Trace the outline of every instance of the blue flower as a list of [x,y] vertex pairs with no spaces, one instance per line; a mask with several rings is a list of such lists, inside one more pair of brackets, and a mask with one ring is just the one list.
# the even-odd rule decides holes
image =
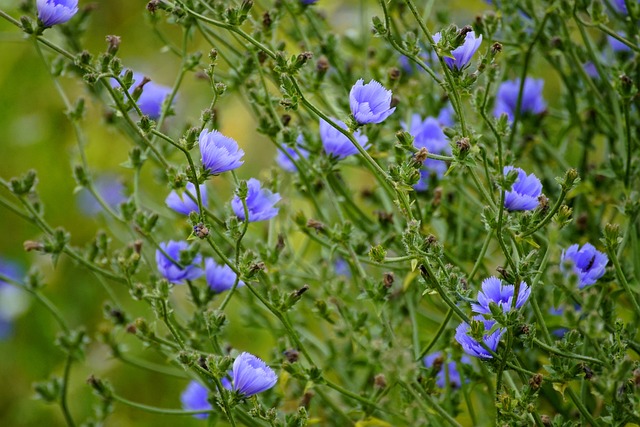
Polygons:
[[[158,84],[151,81],[142,74],[135,72],[133,74],[133,83],[128,91],[131,95],[140,84],[142,91],[138,97],[137,104],[142,114],[147,115],[150,119],[156,120],[161,116],[163,103],[167,97],[171,94],[172,90],[170,87]],[[116,79],[111,79],[111,87],[120,87]]]
[[[200,212],[197,203],[197,197],[194,183],[188,182],[185,189],[179,193],[175,190],[170,193],[165,200],[167,206],[177,212],[184,215],[189,215],[190,212]],[[205,183],[199,186],[203,207],[207,207],[207,192]]]
[[[414,146],[419,149],[425,148],[431,153],[448,155],[452,153],[447,139],[437,119],[430,117],[422,120],[419,114],[413,114],[409,124],[402,122],[401,124],[414,138]],[[428,188],[429,180],[432,174],[435,174],[438,178],[442,177],[448,168],[446,162],[434,159],[426,159],[421,170],[421,177],[419,182],[413,187],[417,191],[426,191]]]
[[[279,193],[272,193],[270,190],[261,188],[261,183],[256,179],[252,178],[247,181],[248,191],[246,202],[247,208],[249,215],[248,221],[253,222],[271,219],[278,214],[279,209],[273,206],[281,199]],[[244,207],[240,198],[236,195],[231,203],[233,211],[237,217],[244,221],[245,217]]]
[[[440,388],[445,388],[448,380],[449,386],[452,388],[459,388],[462,384],[461,376],[457,368],[457,363],[452,360],[448,362],[445,361],[446,356],[441,352],[436,352],[424,357],[423,360],[424,365],[428,368],[437,368],[436,381],[436,385]],[[461,363],[467,364],[471,364],[471,361],[468,356],[463,355],[460,360]]]
[[351,272],[350,267],[347,261],[340,257],[335,260],[334,265],[334,270],[337,275],[346,276],[344,277],[351,278]]
[[[115,177],[109,175],[105,175],[98,178],[92,183],[95,190],[110,208],[116,209],[119,205],[127,200],[125,193],[125,187],[121,181]],[[103,211],[103,207],[87,189],[83,189],[78,195],[78,203],[81,211],[88,216],[94,216]]]
[[[321,119],[320,118],[319,130],[324,149],[326,153],[335,157],[340,160],[354,154],[358,154],[358,150],[346,136],[341,133],[327,122]],[[360,133],[360,131],[355,131],[353,135],[355,139],[365,150],[369,148],[367,136]],[[346,130],[347,126],[342,121],[332,118],[332,121],[342,128]]]
[[[473,56],[482,43],[482,34],[476,39],[474,31],[471,31],[466,34],[463,44],[459,46],[450,53],[454,58],[448,57],[443,58],[446,64],[452,69],[460,70],[468,66]],[[436,44],[441,40],[441,34],[439,32],[433,35],[433,39]]]
[[232,372],[232,380],[233,390],[246,397],[265,391],[273,387],[277,382],[278,378],[275,372],[269,367],[259,358],[247,352],[244,352],[238,356],[234,362]]
[[[191,381],[181,395],[182,407],[186,410],[192,411],[207,410],[211,410],[213,409],[208,400],[208,389],[196,381]],[[209,415],[204,413],[201,414],[194,414],[193,417],[201,419],[206,419]]]
[[[631,48],[626,44],[611,36],[607,36],[608,41],[611,47],[614,52],[626,52],[631,51]],[[622,33],[617,33],[621,36],[623,37],[626,36]]]
[[70,20],[78,11],[78,0],[37,0],[36,5],[38,14],[38,18],[42,23],[45,28],[51,27],[55,25],[64,23]]
[[[482,282],[482,291],[478,292],[477,303],[471,303],[472,309],[475,313],[481,314],[492,315],[489,306],[491,302],[495,303],[501,308],[503,312],[508,312],[512,308],[515,286],[510,284],[504,285],[500,279],[493,276],[486,279]],[[517,309],[522,307],[530,296],[531,289],[525,282],[521,282],[519,292],[516,301],[515,308]]]
[[299,146],[304,142],[304,138],[301,133],[297,138],[296,142],[298,146],[295,149],[291,147],[286,147],[285,150],[288,155],[284,152],[279,150],[276,159],[276,161],[280,167],[286,171],[294,173],[298,170],[295,164],[292,160],[297,161],[301,156],[305,158],[309,157],[309,152],[301,147]]
[[365,85],[363,79],[359,79],[350,91],[350,109],[355,119],[358,124],[379,123],[383,121],[395,111],[395,107],[391,108],[391,104],[392,92],[384,88],[379,82],[372,80]]
[[238,168],[244,163],[241,159],[244,155],[244,151],[240,149],[237,143],[234,139],[225,136],[216,130],[210,132],[205,128],[199,136],[199,143],[201,154],[201,160],[204,167],[210,174],[218,174]]
[[[489,359],[493,357],[490,352],[485,349],[480,343],[467,334],[470,332],[470,324],[463,322],[456,328],[455,339],[461,345],[463,349],[468,355],[485,359]],[[485,333],[482,340],[486,346],[495,352],[497,348],[501,338],[505,331],[506,330],[501,328],[488,335],[488,333],[496,322],[495,321],[486,319],[482,316],[478,315],[472,319],[480,322],[484,325]]]
[[438,117],[438,121],[440,125],[446,127],[450,127],[454,125],[455,121],[455,112],[451,104],[449,103],[444,107],[443,107],[439,113]]
[[[618,11],[619,12],[623,14],[628,14],[628,11],[625,0],[612,0],[612,2],[614,6]],[[628,0],[631,2],[634,0]],[[640,0],[638,0],[638,3],[640,3]]]
[[[0,279],[0,339],[4,339],[9,337],[12,331],[12,322],[28,308],[29,303],[29,299],[24,291]],[[12,280],[18,281],[23,274],[21,269],[17,264],[0,258],[0,274]]]
[[173,262],[179,262],[181,252],[188,250],[189,246],[187,242],[183,241],[171,241],[160,243],[160,247],[171,259],[167,258],[160,249],[156,250],[156,259],[157,267],[161,275],[166,278],[169,282],[176,284],[181,284],[186,280],[193,280],[199,278],[203,273],[202,269],[196,265],[201,264],[202,259],[199,254],[193,259],[192,264],[181,268]]
[[[570,246],[567,250],[562,252],[560,267],[566,277],[573,272],[578,276],[579,280],[578,288],[582,288],[586,286],[595,284],[597,280],[604,275],[606,266],[608,263],[608,257],[603,253],[597,250],[594,246],[589,243],[585,243],[581,248],[576,244]],[[572,265],[572,269],[568,271],[566,264]]]
[[[216,293],[220,293],[231,289],[236,281],[237,275],[228,265],[218,265],[212,258],[207,258],[205,261],[205,275],[208,286]],[[238,281],[237,288],[245,285],[243,281]]]
[[[544,80],[540,79],[533,79],[526,77],[524,84],[522,94],[520,114],[530,113],[531,114],[539,114],[545,111],[546,104],[542,95]],[[503,114],[507,114],[509,121],[512,121],[515,115],[520,86],[520,79],[510,81],[506,81],[501,84],[498,90],[496,98],[496,105],[494,111],[494,116],[499,117]]]
[[524,170],[510,166],[504,166],[504,173],[505,177],[512,169],[518,172],[518,176],[510,191],[506,191],[504,204],[505,208],[511,211],[526,210],[533,210],[538,206],[539,202],[538,197],[541,195],[542,185],[539,179],[533,173],[528,176]]
[[319,0],[300,0],[300,3],[304,5],[309,5],[314,4]]

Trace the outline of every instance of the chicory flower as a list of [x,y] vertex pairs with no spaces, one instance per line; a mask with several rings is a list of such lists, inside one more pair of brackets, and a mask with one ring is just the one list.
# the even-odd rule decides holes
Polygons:
[[[358,150],[346,136],[341,133],[327,122],[321,119],[320,120],[319,129],[321,139],[325,152],[330,155],[335,157],[340,160],[352,155],[357,154]],[[364,148],[365,150],[369,148],[367,136],[360,133],[360,131],[355,131],[353,135],[358,144]],[[342,128],[346,130],[347,126],[341,121],[333,118],[332,121]]]
[[[482,291],[478,292],[477,303],[471,304],[472,309],[475,313],[488,315],[492,314],[489,306],[492,302],[496,304],[505,312],[510,311],[513,305],[513,300],[515,289],[515,285],[505,284],[496,277],[493,276],[486,279],[482,282]],[[521,282],[515,305],[516,309],[521,308],[529,298],[531,291],[530,287],[524,282]]]
[[[194,184],[190,182],[186,185],[185,190],[179,193],[177,190],[173,190],[167,197],[165,200],[167,206],[177,212],[184,215],[188,215],[192,212],[199,212],[197,201],[197,197]],[[207,207],[207,192],[205,183],[199,186],[203,207]]]
[[[493,358],[492,354],[477,341],[469,335],[470,329],[470,324],[463,322],[456,328],[455,337],[456,341],[461,345],[463,349],[468,355],[480,358],[487,359]],[[483,343],[494,352],[496,351],[501,337],[506,330],[501,328],[489,334],[489,332],[496,322],[492,320],[485,319],[483,316],[478,315],[472,319],[481,322],[484,326],[485,333],[482,339]]]
[[[544,112],[546,108],[546,104],[542,94],[544,84],[544,80],[540,79],[535,79],[526,77],[524,84],[520,106],[520,114],[530,113],[536,115]],[[494,111],[494,116],[499,117],[503,114],[507,114],[509,121],[513,121],[516,113],[520,88],[520,79],[510,81],[506,81],[501,84],[498,90],[496,98],[496,105]]]
[[181,284],[186,280],[193,280],[199,278],[203,273],[202,269],[198,266],[202,260],[201,255],[198,255],[193,259],[192,264],[183,267],[179,266],[174,263],[179,261],[181,252],[187,250],[189,246],[187,242],[183,241],[170,241],[160,243],[160,247],[171,259],[168,258],[160,249],[156,250],[156,259],[157,267],[161,275],[166,278],[169,282],[176,284]]
[[505,166],[503,170],[505,176],[512,170],[518,171],[518,176],[511,189],[505,192],[505,197],[504,204],[505,208],[511,211],[533,210],[538,206],[539,202],[538,198],[541,194],[542,189],[542,185],[540,181],[533,173],[528,175],[520,168],[516,168],[512,166]]
[[[606,266],[608,263],[608,256],[597,250],[591,243],[586,243],[581,247],[577,244],[572,245],[562,252],[560,268],[566,276],[572,273],[577,275],[579,279],[578,287],[582,288],[586,286],[595,284],[597,280],[604,275]],[[570,264],[573,268],[567,269],[566,264]]]
[[[237,277],[236,273],[227,265],[218,265],[212,258],[207,258],[205,261],[205,275],[208,286],[216,293],[220,293],[232,289]],[[238,281],[237,288],[245,285],[243,281]]]
[[[278,193],[273,193],[267,189],[261,188],[261,183],[256,179],[252,178],[247,181],[248,191],[246,201],[247,208],[249,216],[248,221],[253,222],[271,219],[278,214],[279,209],[273,206],[282,198]],[[231,203],[233,211],[238,218],[244,221],[245,217],[244,207],[241,199],[236,195]]]
[[236,169],[244,163],[241,159],[244,155],[244,151],[240,148],[235,140],[222,134],[216,130],[210,131],[204,129],[199,136],[199,145],[201,153],[201,160],[204,167],[208,173],[213,175]]
[[64,23],[70,20],[78,11],[78,0],[36,0],[36,6],[39,20],[45,28],[51,27],[55,25]]
[[363,79],[359,79],[350,91],[350,105],[351,111],[356,121],[360,125],[370,123],[378,124],[383,121],[395,111],[395,107],[391,107],[392,92],[384,88],[379,82],[372,80],[365,85]]
[[234,362],[232,372],[232,389],[245,397],[248,397],[267,390],[273,387],[277,382],[278,378],[275,372],[260,359],[250,353],[244,352],[238,356]]

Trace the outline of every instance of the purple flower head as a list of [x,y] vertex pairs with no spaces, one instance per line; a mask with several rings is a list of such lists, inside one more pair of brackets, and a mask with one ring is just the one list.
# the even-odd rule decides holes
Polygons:
[[170,241],[160,243],[160,247],[171,259],[167,258],[160,250],[156,250],[156,261],[159,272],[164,277],[170,282],[176,284],[181,284],[186,280],[193,280],[199,278],[203,273],[202,269],[198,266],[202,260],[201,255],[197,255],[193,260],[192,264],[181,268],[172,261],[178,262],[180,258],[180,252],[187,250],[189,246],[187,242],[183,241]]
[[[628,11],[625,0],[612,0],[612,2],[614,6],[617,10],[619,12],[622,14],[628,14]],[[629,0],[631,4],[633,0]],[[640,3],[640,0],[637,1]]]
[[269,367],[259,358],[247,352],[243,352],[236,359],[233,364],[232,375],[233,390],[236,391],[246,397],[265,391],[273,387],[277,382],[278,378],[275,372]]
[[[440,388],[445,388],[447,383],[447,376],[450,387],[455,389],[460,387],[462,383],[459,371],[458,371],[456,362],[452,360],[448,362],[445,361],[446,356],[441,352],[436,352],[424,357],[423,360],[424,365],[428,368],[437,367],[438,371],[436,375],[436,385]],[[461,358],[460,362],[466,364],[471,364],[471,361],[468,356],[464,355]]]
[[[576,274],[579,279],[578,287],[582,288],[586,286],[595,284],[597,280],[603,276],[605,272],[605,268],[608,263],[608,257],[603,253],[597,250],[594,246],[589,243],[585,243],[581,248],[576,244],[570,246],[567,250],[562,252],[560,267],[566,277],[572,273]],[[572,271],[566,268],[567,263],[572,264]]]
[[[167,206],[180,214],[187,215],[194,211],[199,212],[198,206],[196,201],[197,197],[194,184],[190,182],[186,185],[185,190],[178,193],[178,191],[174,190],[169,194],[165,200]],[[207,192],[205,183],[199,186],[203,207],[207,207]]]
[[599,78],[599,73],[594,63],[589,61],[584,64],[583,63],[583,68],[586,73],[592,78]]
[[455,121],[455,112],[451,104],[449,103],[440,110],[438,117],[438,121],[440,125],[446,127],[450,127],[454,125]]
[[512,170],[518,171],[518,176],[510,191],[506,191],[504,204],[505,208],[511,211],[534,210],[539,204],[538,198],[541,194],[542,186],[541,182],[533,173],[528,175],[524,170],[510,166],[505,166],[503,170],[505,176]]
[[[453,57],[444,57],[443,59],[450,69],[456,69],[460,70],[468,66],[473,56],[482,43],[482,34],[476,39],[474,30],[466,33],[465,40],[462,45],[450,52]],[[433,39],[436,44],[441,40],[441,34],[439,32],[433,35]]]
[[363,79],[359,79],[352,88],[350,92],[350,109],[355,119],[358,124],[379,123],[383,121],[395,111],[395,107],[391,108],[391,104],[392,92],[384,88],[379,82],[372,80],[365,85]]
[[[119,205],[127,200],[125,193],[125,187],[121,181],[114,177],[105,175],[98,178],[93,182],[93,187],[111,209],[116,209]],[[85,214],[89,216],[94,216],[103,211],[103,208],[100,204],[87,189],[83,189],[78,195],[78,202],[80,210]]]
[[346,276],[344,277],[350,278],[351,276],[351,271],[349,265],[347,261],[340,257],[335,260],[334,265],[334,270],[337,275]]
[[[248,191],[246,202],[247,208],[249,215],[248,221],[253,222],[271,219],[278,214],[279,209],[273,206],[282,198],[278,193],[272,193],[270,190],[261,188],[261,183],[256,179],[252,178],[247,181]],[[240,198],[236,195],[231,203],[233,211],[237,217],[244,221],[245,217],[244,207]]]
[[[208,390],[201,384],[195,381],[191,381],[181,395],[182,407],[186,410],[192,411],[207,410],[213,409],[208,400]],[[196,414],[192,416],[201,419],[206,419],[209,415],[205,413],[201,414]]]
[[[218,265],[212,258],[207,258],[205,261],[205,275],[208,286],[215,292],[220,293],[231,289],[236,281],[237,275],[228,265]],[[240,287],[245,285],[243,281],[239,281],[237,287]]]
[[244,155],[244,151],[240,148],[235,140],[225,136],[216,130],[210,132],[205,128],[199,136],[199,143],[202,163],[205,169],[211,174],[217,174],[238,168],[244,163],[241,159]]
[[291,147],[286,147],[285,150],[289,155],[282,151],[278,151],[276,161],[280,167],[286,171],[293,173],[297,172],[297,168],[295,164],[291,159],[297,161],[301,156],[305,158],[309,157],[309,152],[306,150],[300,147],[300,144],[304,142],[304,138],[301,133],[297,138],[296,142],[298,146],[297,145],[297,150]]
[[[498,90],[496,98],[496,105],[494,111],[494,117],[500,117],[503,113],[507,114],[509,121],[513,121],[516,111],[520,87],[520,79],[510,81],[506,81],[501,84]],[[546,104],[542,95],[544,80],[538,79],[526,78],[523,87],[520,113],[540,114],[546,110]]]
[[[142,91],[137,101],[137,105],[143,114],[156,121],[162,115],[162,106],[166,98],[171,94],[172,90],[170,87],[158,84],[148,80],[142,87]],[[144,81],[146,77],[142,74],[134,71],[133,76],[133,83],[128,91],[131,95]],[[115,79],[111,79],[111,87],[120,87],[119,83]]]
[[[626,52],[631,51],[631,48],[626,44],[611,36],[607,36],[607,39],[610,45],[612,50],[615,52]],[[618,34],[623,37],[626,36],[622,33],[618,33]]]
[[[489,359],[493,357],[480,343],[467,334],[470,332],[470,324],[463,322],[456,328],[455,339],[461,345],[463,349],[468,355],[485,359]],[[483,316],[479,315],[472,318],[483,323],[486,334],[483,335],[483,343],[494,352],[496,351],[501,337],[504,333],[505,329],[498,329],[490,334],[488,333],[496,322],[495,321],[486,319]]]
[[[352,155],[357,154],[358,150],[346,136],[341,133],[327,122],[321,119],[320,120],[319,129],[321,139],[325,152],[330,155],[335,157],[340,160]],[[355,139],[365,150],[369,148],[367,136],[360,133],[360,131],[355,131],[353,135]],[[342,128],[346,130],[347,126],[342,121],[332,118],[332,121]]]
[[[405,130],[409,131],[414,138],[414,146],[417,148],[426,148],[430,153],[437,154],[451,154],[451,149],[447,139],[437,119],[430,117],[422,120],[419,114],[412,115],[410,125],[403,122],[401,124]],[[444,161],[433,159],[426,159],[420,172],[421,176],[420,181],[413,187],[417,191],[427,191],[430,177],[434,173],[439,179],[443,176],[447,169],[447,165]]]
[[309,5],[314,4],[319,0],[300,0],[300,3],[304,5]]
[[[9,337],[12,331],[12,321],[22,314],[28,308],[29,300],[26,293],[14,286],[0,279],[0,340]],[[23,274],[22,269],[16,264],[12,262],[0,259],[0,274],[10,279],[19,281]]]
[[78,0],[37,0],[36,5],[38,14],[38,18],[42,23],[45,28],[51,27],[55,25],[64,23],[70,20],[78,11]]
[[[482,282],[482,291],[479,292],[477,297],[478,303],[471,304],[472,309],[475,313],[482,314],[491,315],[489,304],[492,302],[496,304],[501,308],[503,312],[507,312],[511,310],[513,303],[513,299],[515,286],[510,284],[504,285],[500,279],[493,276],[486,279]],[[530,296],[531,289],[525,282],[521,282],[520,287],[515,306],[517,309],[522,307]]]

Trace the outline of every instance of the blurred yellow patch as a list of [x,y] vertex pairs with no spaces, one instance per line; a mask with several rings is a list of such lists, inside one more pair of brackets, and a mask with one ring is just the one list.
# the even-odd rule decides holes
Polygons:
[[361,420],[355,423],[355,427],[392,427],[392,425],[382,420],[375,418],[368,418],[364,420]]

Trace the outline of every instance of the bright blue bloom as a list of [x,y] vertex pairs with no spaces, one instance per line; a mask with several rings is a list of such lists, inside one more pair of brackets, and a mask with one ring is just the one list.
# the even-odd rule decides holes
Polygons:
[[309,152],[301,147],[299,146],[304,142],[304,138],[301,133],[296,140],[297,146],[297,150],[291,147],[286,147],[285,150],[289,155],[288,157],[284,152],[279,150],[276,159],[276,161],[280,167],[286,171],[293,173],[297,172],[297,168],[295,164],[290,158],[297,161],[300,157],[300,155],[305,158],[308,158]]
[[[142,91],[138,97],[137,104],[142,113],[155,121],[161,116],[163,103],[167,97],[171,94],[172,90],[170,87],[158,84],[148,80],[142,87]],[[144,81],[145,77],[142,73],[133,72],[133,82],[128,91],[131,95]],[[120,87],[119,83],[114,79],[110,80],[112,87]]]
[[[187,215],[194,211],[199,213],[199,209],[197,203],[197,197],[194,184],[190,182],[186,185],[185,190],[178,193],[178,191],[174,190],[169,194],[165,200],[167,206],[180,214]],[[207,192],[205,183],[199,186],[203,207],[207,207]]]
[[363,79],[359,79],[350,91],[350,109],[355,119],[358,124],[379,123],[383,121],[395,111],[395,107],[391,108],[392,92],[384,88],[379,82],[372,80],[365,85]]
[[512,169],[518,171],[518,176],[510,191],[506,191],[504,204],[505,208],[511,211],[528,210],[533,210],[538,206],[539,202],[538,198],[542,190],[542,185],[539,179],[533,174],[527,175],[525,171],[520,168],[516,168],[512,166],[504,166],[504,173],[505,177]]
[[451,104],[449,103],[440,110],[438,117],[438,121],[440,125],[446,127],[450,127],[454,125],[455,121],[455,112]]
[[193,259],[192,264],[181,268],[172,261],[179,262],[180,256],[180,252],[187,250],[189,246],[187,242],[183,241],[170,241],[160,243],[160,247],[172,258],[168,259],[160,250],[156,250],[156,259],[157,267],[161,275],[166,278],[169,282],[176,284],[182,284],[186,280],[193,280],[199,278],[203,273],[202,269],[198,266],[202,260],[201,255],[198,255]]
[[[604,275],[606,266],[608,263],[608,257],[603,253],[597,250],[594,246],[589,243],[585,243],[581,248],[576,244],[570,246],[567,250],[562,252],[560,268],[566,276],[573,272],[578,276],[579,280],[578,288],[582,288],[586,286],[595,284],[597,280]],[[567,263],[572,265],[572,270],[568,270],[566,266]]]
[[[92,183],[95,190],[102,198],[109,207],[116,209],[119,205],[127,200],[125,193],[125,187],[120,180],[113,176],[107,175],[98,178]],[[83,189],[78,195],[78,202],[80,210],[85,214],[89,216],[95,216],[103,210],[101,205],[87,189]]]
[[[457,369],[457,363],[452,360],[446,363],[445,356],[442,352],[436,352],[424,357],[423,360],[424,365],[428,368],[434,367],[434,364],[439,365],[439,369],[436,375],[436,385],[440,388],[445,388],[447,383],[447,376],[448,374],[449,386],[453,389],[461,387],[462,382],[459,371]],[[467,364],[471,364],[471,360],[468,356],[463,355],[460,360],[461,363]]]
[[[482,281],[482,291],[478,292],[477,303],[471,304],[472,309],[475,313],[482,314],[491,315],[489,304],[492,302],[496,304],[501,308],[503,312],[507,312],[511,310],[514,296],[515,286],[510,284],[504,285],[501,280],[493,276]],[[516,309],[521,308],[530,296],[531,289],[525,282],[521,282],[515,306]]]
[[[443,58],[448,67],[452,69],[456,69],[460,70],[468,66],[473,56],[482,43],[482,34],[476,39],[474,31],[471,31],[466,34],[464,43],[459,46],[450,53],[454,58],[448,57]],[[436,44],[441,40],[441,34],[439,33],[434,34],[433,39]]]
[[[29,302],[26,292],[0,279],[0,340],[8,338],[12,331],[12,322],[28,308]],[[22,270],[17,264],[0,258],[0,274],[10,279],[19,281],[23,274]]]
[[[208,401],[208,389],[196,381],[191,381],[181,395],[182,407],[186,410],[192,411],[205,410],[209,410],[213,409],[211,405]],[[193,417],[201,419],[206,419],[209,415],[205,413],[201,414],[194,414]]]
[[[321,119],[320,118],[319,128],[321,140],[326,153],[335,157],[340,160],[354,154],[358,154],[358,150],[346,136],[341,133],[327,122]],[[369,148],[367,136],[360,133],[360,131],[355,131],[353,135],[355,139],[365,150]],[[331,120],[343,129],[347,130],[345,123],[332,117]]]
[[[451,155],[451,149],[448,141],[442,130],[438,120],[432,117],[428,117],[422,120],[419,114],[413,114],[409,125],[403,122],[401,124],[414,138],[414,146],[419,149],[426,148],[429,153],[436,154]],[[421,177],[419,182],[413,187],[417,191],[424,191],[428,190],[429,178],[434,173],[438,178],[442,177],[448,168],[446,162],[434,159],[426,159],[421,170]]]
[[240,149],[237,143],[234,139],[225,136],[216,130],[210,132],[205,128],[199,136],[199,143],[201,154],[201,160],[204,167],[208,172],[213,175],[232,170],[237,168],[244,163],[241,159],[244,155],[244,151]]
[[37,0],[36,5],[38,14],[38,18],[46,28],[69,21],[78,11],[78,0]]
[[[493,357],[480,343],[468,335],[470,329],[470,325],[464,322],[456,328],[455,339],[461,345],[463,349],[468,355],[480,358],[489,359]],[[479,315],[472,318],[483,323],[486,334],[483,335],[483,343],[494,352],[496,351],[501,337],[506,330],[501,328],[488,335],[488,333],[496,322],[495,321],[486,319],[483,316]]]
[[[607,36],[607,38],[611,47],[614,52],[626,52],[631,51],[631,48],[627,45],[621,42],[617,39],[611,36]],[[622,33],[617,33],[621,36],[624,37],[626,36]]]
[[232,380],[233,390],[236,391],[246,397],[265,391],[273,387],[277,382],[278,378],[275,372],[269,367],[259,358],[247,352],[244,352],[238,356],[234,362],[232,372]]
[[[247,208],[249,215],[248,221],[253,222],[271,219],[278,214],[279,209],[273,206],[281,199],[279,193],[272,193],[270,190],[261,188],[261,183],[256,179],[252,178],[247,181],[248,191],[246,202]],[[233,211],[238,218],[244,221],[245,217],[244,207],[240,198],[236,195],[231,203]]]
[[[520,79],[506,81],[501,84],[498,90],[496,98],[496,105],[494,111],[494,116],[499,117],[503,114],[507,114],[509,121],[513,121],[515,115],[520,86]],[[534,79],[527,77],[524,82],[520,114],[530,113],[531,114],[539,114],[545,111],[546,105],[542,93],[544,84],[544,80],[540,79]]]
[[[211,258],[207,258],[205,261],[205,275],[208,286],[217,293],[220,293],[231,289],[236,281],[237,275],[227,264],[219,265]],[[245,285],[244,281],[239,281],[237,287],[238,288]]]

